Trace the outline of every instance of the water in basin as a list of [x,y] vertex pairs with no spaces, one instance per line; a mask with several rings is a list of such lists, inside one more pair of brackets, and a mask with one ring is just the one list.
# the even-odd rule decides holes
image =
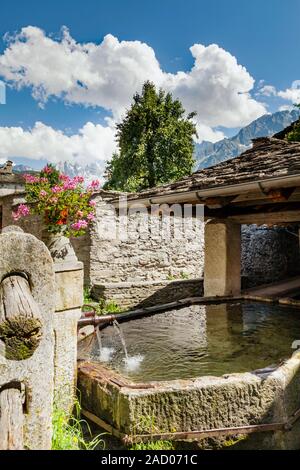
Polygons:
[[93,347],[92,358],[102,362],[136,382],[159,381],[188,378],[206,375],[220,376],[229,373],[251,371],[277,364],[292,354],[292,343],[300,337],[300,310],[291,307],[253,302],[240,302],[209,305],[195,305],[125,322],[121,326],[127,349],[127,359],[121,342],[113,326],[108,326],[101,331],[101,342],[104,353],[100,356],[96,340]]

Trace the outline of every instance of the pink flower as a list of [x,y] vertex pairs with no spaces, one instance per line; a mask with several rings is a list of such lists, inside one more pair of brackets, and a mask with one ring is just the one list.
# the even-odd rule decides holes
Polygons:
[[69,181],[70,177],[64,174],[60,174],[59,177],[60,180],[63,181]]
[[89,202],[89,206],[94,207],[96,206],[96,201],[94,200],[90,200]]
[[28,206],[24,204],[20,204],[18,207],[18,209],[19,213],[23,216],[27,216],[30,212],[30,210]]
[[62,187],[57,185],[55,187],[54,185],[51,189],[52,193],[58,193],[62,191]]
[[54,171],[53,170],[50,166],[46,165],[42,170],[42,172],[47,173],[45,174],[50,174]]
[[76,176],[72,179],[76,182],[79,183],[83,183],[84,181],[84,177],[80,176]]
[[79,231],[79,230],[87,228],[88,224],[88,222],[86,220],[82,219],[72,224],[71,227],[73,229]]
[[20,213],[19,215],[17,211],[13,211],[12,213],[12,217],[14,221],[18,221],[21,217]]
[[16,221],[20,219],[22,217],[24,217],[30,214],[30,210],[28,206],[24,204],[20,204],[17,209],[17,211],[13,211],[12,214],[13,219]]
[[79,210],[79,212],[78,210],[76,215],[79,217],[82,217],[83,216],[83,212]]
[[49,181],[48,182],[48,178],[44,177],[41,177],[40,180],[41,183],[48,183]]
[[30,184],[37,183],[41,180],[40,179],[38,176],[36,176],[29,174],[24,174],[24,178],[26,183]]
[[65,182],[63,185],[63,189],[66,190],[74,190],[76,187],[78,183],[72,179],[70,179],[66,181]]
[[53,197],[50,199],[50,203],[53,204],[57,204],[58,200],[58,198],[57,197]]
[[87,219],[90,221],[94,221],[95,219],[96,218],[94,213],[92,212],[91,212],[87,215]]
[[99,189],[100,185],[100,181],[98,180],[94,180],[89,184],[87,189],[90,190],[95,190]]
[[45,190],[41,190],[39,194],[41,196],[39,197],[43,197],[47,196],[47,192]]

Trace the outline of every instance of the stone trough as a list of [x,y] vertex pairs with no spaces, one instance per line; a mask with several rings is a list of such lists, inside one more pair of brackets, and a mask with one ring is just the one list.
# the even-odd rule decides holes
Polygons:
[[[291,357],[274,366],[250,372],[229,374],[218,377],[209,376],[163,381],[149,381],[145,383],[134,382],[103,364],[80,359],[78,367],[78,385],[84,415],[97,424],[125,442],[136,442],[159,439],[181,441],[194,441],[199,448],[270,449],[300,449],[300,352],[295,352]],[[79,347],[79,353],[88,343],[90,338],[86,338]]]

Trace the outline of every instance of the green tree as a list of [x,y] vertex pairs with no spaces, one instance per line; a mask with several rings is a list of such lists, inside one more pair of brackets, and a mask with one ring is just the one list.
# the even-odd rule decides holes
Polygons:
[[[293,125],[293,129],[287,134],[286,139],[290,142],[299,142],[300,140],[300,120],[299,120]],[[298,108],[300,108],[300,104],[295,104],[294,106]]]
[[136,94],[133,99],[133,103],[121,123],[117,124],[117,138],[119,149],[113,156],[106,168],[107,182],[104,187],[110,189],[129,191],[138,191],[161,184],[171,182],[191,173],[194,165],[193,152],[194,148],[193,137],[196,133],[196,127],[192,120],[196,113],[186,114],[181,102],[173,99],[171,93],[166,93],[161,89],[157,92],[154,84],[150,82],[145,82],[141,94]]

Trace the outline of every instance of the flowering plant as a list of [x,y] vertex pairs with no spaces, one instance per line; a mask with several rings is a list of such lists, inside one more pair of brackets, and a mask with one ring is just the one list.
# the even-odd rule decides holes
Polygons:
[[13,219],[17,220],[30,214],[38,214],[42,216],[48,230],[53,233],[60,233],[66,236],[79,236],[84,234],[89,225],[95,218],[95,201],[91,200],[92,193],[100,187],[99,181],[94,181],[85,188],[84,185],[84,178],[80,176],[71,178],[61,173],[53,166],[49,164],[37,175],[25,174],[26,204],[20,204],[17,209],[12,214]]

